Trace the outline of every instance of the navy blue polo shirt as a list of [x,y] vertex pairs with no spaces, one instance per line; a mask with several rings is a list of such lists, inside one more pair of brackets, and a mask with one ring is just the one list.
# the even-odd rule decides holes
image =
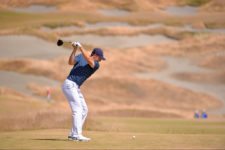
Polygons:
[[81,86],[85,80],[91,76],[99,67],[100,66],[98,61],[93,62],[95,63],[94,68],[91,67],[87,62],[82,54],[80,54],[75,57],[76,62],[72,69],[71,70],[69,76],[66,78],[74,82],[79,86]]

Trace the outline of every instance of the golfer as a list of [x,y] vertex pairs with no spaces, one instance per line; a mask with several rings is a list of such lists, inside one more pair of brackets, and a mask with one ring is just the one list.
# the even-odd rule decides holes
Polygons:
[[[98,48],[94,48],[91,54],[91,55],[85,50],[79,42],[73,42],[72,45],[73,46],[73,50],[69,58],[68,63],[69,65],[73,65],[73,67],[70,72],[67,78],[64,82],[62,86],[62,89],[68,101],[72,111],[72,128],[70,133],[68,137],[69,140],[80,141],[88,141],[92,139],[86,137],[82,135],[82,128],[84,123],[87,116],[88,110],[85,100],[81,92],[80,87],[84,82],[84,81],[92,75],[100,66],[99,62],[102,60],[105,60],[102,49]],[[82,53],[76,56],[75,55],[78,48],[80,51]]]

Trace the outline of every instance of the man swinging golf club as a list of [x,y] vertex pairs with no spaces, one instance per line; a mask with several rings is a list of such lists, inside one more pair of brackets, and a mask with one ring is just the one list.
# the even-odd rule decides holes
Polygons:
[[[62,86],[62,89],[68,101],[72,111],[72,128],[70,133],[68,137],[69,140],[80,141],[89,141],[90,139],[91,138],[84,137],[82,134],[82,128],[86,118],[88,111],[88,109],[84,98],[81,92],[80,87],[84,82],[87,78],[88,78],[100,67],[99,63],[101,60],[105,60],[102,49],[98,48],[94,48],[91,54],[91,55],[85,50],[79,42],[72,42],[73,50],[69,58],[68,63],[69,65],[73,65],[73,67],[70,72],[67,78],[64,82]],[[77,49],[79,49],[81,53],[81,54],[75,56]]]

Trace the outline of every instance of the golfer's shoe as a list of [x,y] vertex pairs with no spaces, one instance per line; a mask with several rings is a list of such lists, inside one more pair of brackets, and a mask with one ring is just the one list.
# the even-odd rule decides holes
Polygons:
[[72,136],[68,136],[68,140],[72,140],[73,137]]
[[91,140],[90,138],[85,137],[81,135],[81,136],[76,137],[68,136],[68,140],[74,141],[87,142]]
[[82,135],[81,135],[77,137],[77,140],[83,142],[87,142],[91,140],[90,138],[85,137]]

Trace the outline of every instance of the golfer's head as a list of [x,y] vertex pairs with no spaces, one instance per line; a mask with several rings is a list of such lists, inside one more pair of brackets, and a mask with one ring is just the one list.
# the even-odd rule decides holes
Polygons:
[[103,60],[106,60],[104,56],[103,52],[101,48],[94,48],[91,54],[91,55],[95,61],[101,62],[99,61]]

